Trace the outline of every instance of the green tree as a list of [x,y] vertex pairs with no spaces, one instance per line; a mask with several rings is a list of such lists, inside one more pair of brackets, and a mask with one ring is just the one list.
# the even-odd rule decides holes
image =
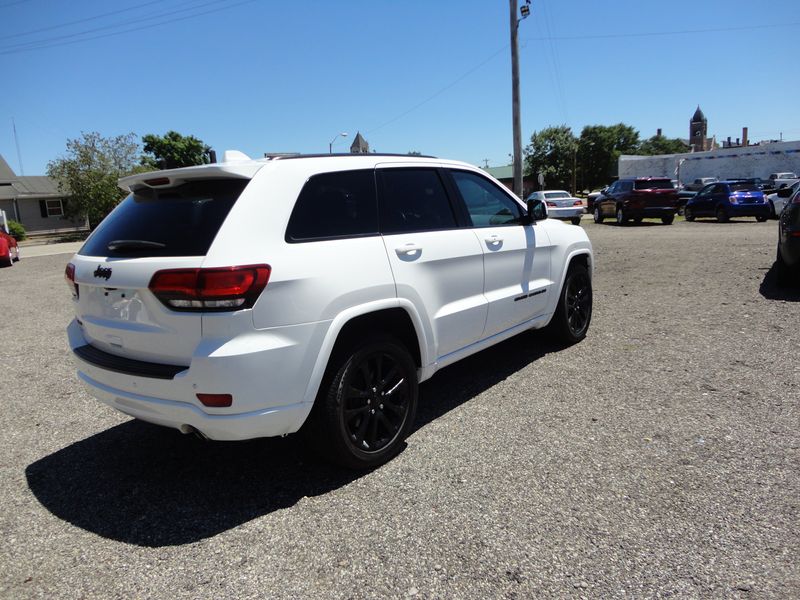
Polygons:
[[546,187],[569,189],[571,184],[577,141],[570,128],[566,124],[554,127],[549,127],[532,134],[530,144],[525,149],[525,162],[526,172],[533,175],[543,174]]
[[65,203],[65,214],[71,217],[88,216],[92,230],[115,207],[126,194],[117,184],[118,178],[143,170],[140,164],[141,158],[140,148],[133,133],[104,139],[98,132],[83,132],[80,139],[67,139],[67,156],[48,162],[47,174],[56,180],[60,191],[68,197]]
[[642,142],[639,147],[638,153],[644,155],[651,155],[674,154],[689,152],[689,146],[679,138],[668,138],[656,135]]
[[170,130],[163,136],[152,134],[143,135],[142,139],[145,155],[142,163],[152,168],[164,168],[169,169],[206,164],[210,162],[209,152],[211,148],[202,141],[190,135],[184,136],[177,132]]
[[592,190],[608,184],[618,171],[618,159],[621,154],[636,154],[639,144],[639,132],[631,126],[620,123],[612,126],[595,125],[585,126],[582,131],[578,145],[577,160],[581,187]]

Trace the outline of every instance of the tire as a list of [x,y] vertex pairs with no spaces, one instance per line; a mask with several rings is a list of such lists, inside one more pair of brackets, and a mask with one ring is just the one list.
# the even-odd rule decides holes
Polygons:
[[691,208],[687,207],[684,207],[684,216],[685,220],[691,222],[695,220],[695,217],[693,213]]
[[569,344],[575,344],[585,338],[591,321],[592,309],[592,291],[591,278],[586,267],[579,263],[573,263],[569,268],[558,300],[558,304],[552,320],[548,327],[552,335],[560,341]]
[[777,219],[777,215],[775,209],[774,203],[770,199],[769,204],[769,214],[770,218],[775,219]]
[[599,207],[595,205],[593,212],[593,219],[595,223],[599,224],[603,222],[604,218],[600,211]]
[[571,219],[571,223],[574,225],[580,225],[581,221],[581,217],[574,217]]
[[662,223],[666,225],[671,225],[674,221],[674,215],[669,215],[671,216],[667,216],[661,217],[661,219]]
[[622,207],[617,207],[616,212],[616,223],[619,225],[623,226],[627,224],[627,218],[626,218],[623,210]]
[[768,219],[768,217],[766,216],[757,216],[756,218],[757,222],[766,222]]
[[643,219],[643,217],[636,217],[633,219],[634,223],[638,225],[642,223]]
[[388,337],[374,337],[355,346],[330,361],[328,372],[332,376],[323,378],[307,431],[308,439],[321,458],[347,468],[360,470],[374,468],[390,460],[399,452],[413,425],[418,399],[418,386],[416,365],[408,351],[399,341]]
[[724,208],[718,207],[716,210],[715,215],[718,222],[724,223],[729,221],[729,217]]
[[780,246],[778,246],[776,253],[775,268],[776,282],[778,286],[783,287],[789,285],[791,277],[790,267],[784,261],[780,251]]

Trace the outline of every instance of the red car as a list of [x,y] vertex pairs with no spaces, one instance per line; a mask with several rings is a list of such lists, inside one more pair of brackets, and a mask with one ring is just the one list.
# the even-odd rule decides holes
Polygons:
[[0,228],[0,266],[12,266],[14,261],[15,262],[19,261],[19,251],[17,242],[15,238]]
[[605,218],[615,218],[618,225],[624,225],[631,219],[636,223],[640,223],[643,218],[660,218],[663,223],[668,225],[673,223],[678,205],[678,194],[669,178],[655,177],[621,178],[604,191],[594,202],[593,214],[595,223],[602,223]]

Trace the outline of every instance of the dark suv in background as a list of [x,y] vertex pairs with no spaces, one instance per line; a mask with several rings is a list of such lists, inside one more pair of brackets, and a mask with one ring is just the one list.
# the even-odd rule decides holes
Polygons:
[[677,211],[678,201],[678,194],[672,183],[671,179],[658,177],[647,177],[645,178],[623,178],[615,182],[596,199],[593,213],[595,222],[600,223],[606,218],[615,218],[618,225],[624,225],[631,219],[638,224],[644,218],[660,218],[664,224],[672,224]]

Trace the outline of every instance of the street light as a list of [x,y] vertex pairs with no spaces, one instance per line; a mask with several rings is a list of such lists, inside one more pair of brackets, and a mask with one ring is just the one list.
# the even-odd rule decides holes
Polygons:
[[341,136],[342,137],[347,137],[349,133],[345,132],[341,132],[334,137],[329,144],[329,154],[332,154],[332,146],[336,139]]

